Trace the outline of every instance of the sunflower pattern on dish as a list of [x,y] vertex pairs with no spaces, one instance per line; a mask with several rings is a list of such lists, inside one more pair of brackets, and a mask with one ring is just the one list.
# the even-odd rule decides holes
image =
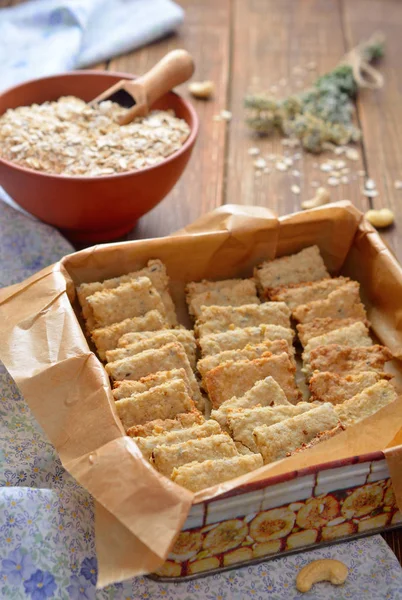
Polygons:
[[195,556],[200,549],[202,544],[202,536],[200,532],[194,531],[184,531],[179,534],[173,547],[168,557],[176,561],[183,561],[188,560]]
[[295,513],[287,508],[279,508],[265,511],[256,516],[250,524],[250,536],[257,542],[266,542],[284,537],[290,533],[294,525],[295,519]]
[[203,543],[203,548],[209,550],[213,554],[218,554],[234,548],[240,545],[246,537],[248,533],[248,528],[244,521],[239,519],[232,519],[221,523],[207,533]]
[[298,512],[296,520],[297,525],[303,529],[308,529],[322,526],[336,517],[339,513],[339,503],[333,496],[329,495],[323,498],[313,498],[307,501],[303,507]]
[[377,484],[370,484],[361,487],[352,492],[344,501],[341,511],[346,518],[358,518],[366,515],[370,513],[381,506],[384,493],[382,487]]

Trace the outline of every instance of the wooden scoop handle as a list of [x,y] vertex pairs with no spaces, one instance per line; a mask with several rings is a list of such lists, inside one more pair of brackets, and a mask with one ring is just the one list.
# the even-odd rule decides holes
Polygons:
[[194,71],[194,64],[191,55],[185,50],[180,49],[171,51],[167,54],[147,73],[136,80],[136,84],[141,84],[145,89],[147,97],[147,103],[149,107],[157,100],[173,88],[189,79],[192,75]]
[[124,80],[124,88],[136,99],[137,104],[124,115],[120,118],[120,124],[128,124],[134,117],[147,115],[152,104],[176,86],[188,80],[192,75],[194,71],[194,63],[192,57],[186,50],[179,49],[171,51],[167,54],[149,71],[144,75],[132,81]]

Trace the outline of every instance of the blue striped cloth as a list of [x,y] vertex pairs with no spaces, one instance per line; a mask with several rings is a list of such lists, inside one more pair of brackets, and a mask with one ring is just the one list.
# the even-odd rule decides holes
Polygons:
[[127,52],[151,42],[173,31],[183,21],[183,10],[171,0],[32,0],[13,7],[0,9],[0,89],[4,89],[30,79],[88,66]]

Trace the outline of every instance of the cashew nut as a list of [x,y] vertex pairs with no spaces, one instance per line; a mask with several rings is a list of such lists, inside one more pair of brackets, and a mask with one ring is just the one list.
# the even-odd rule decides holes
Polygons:
[[306,210],[307,209],[311,209],[326,204],[330,201],[330,195],[329,191],[325,188],[319,187],[316,191],[315,197],[309,200],[305,201],[301,204],[302,209]]
[[348,574],[348,569],[346,565],[338,560],[328,559],[322,559],[313,561],[304,567],[297,576],[296,581],[297,590],[301,592],[308,592],[314,583],[324,581],[328,581],[334,585],[340,585],[344,583]]
[[382,228],[386,227],[390,225],[394,222],[394,213],[390,209],[385,208],[378,210],[370,210],[366,212],[365,217],[374,227],[378,228]]
[[205,81],[201,82],[193,82],[189,84],[188,88],[190,92],[194,97],[204,99],[208,99],[214,94],[215,90],[215,86],[213,81]]

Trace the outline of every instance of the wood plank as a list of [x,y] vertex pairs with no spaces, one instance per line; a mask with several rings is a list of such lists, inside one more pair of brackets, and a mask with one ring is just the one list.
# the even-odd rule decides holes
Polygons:
[[[200,131],[192,157],[181,179],[165,200],[152,211],[141,219],[128,239],[160,236],[168,234],[188,224],[204,213],[220,205],[222,201],[223,173],[225,150],[225,125],[214,121],[213,116],[226,106],[226,98],[229,69],[229,22],[230,0],[207,0],[195,3],[190,0],[183,0],[179,3],[185,8],[185,22],[176,34],[130,54],[111,61],[110,69],[120,71],[139,74],[145,72],[167,52],[173,49],[183,47],[193,55],[197,67],[193,80],[212,79],[216,85],[216,95],[212,101],[191,100],[196,108],[200,121]],[[186,84],[177,89],[190,100]]]
[[[318,165],[328,158],[342,158],[329,154],[316,156],[306,153],[286,172],[280,172],[268,165],[272,169],[271,173],[257,177],[253,163],[255,159],[246,153],[251,146],[260,147],[263,158],[271,154],[295,156],[296,150],[284,148],[279,137],[258,138],[244,124],[245,111],[243,107],[244,96],[248,93],[265,90],[279,98],[301,90],[309,86],[318,75],[326,72],[336,66],[346,50],[338,0],[281,0],[234,0],[233,51],[233,61],[230,94],[233,117],[229,133],[228,173],[225,200],[229,202],[264,205],[273,209],[280,215],[300,210],[301,202],[314,196],[313,182],[318,182],[330,190],[332,200],[351,199],[359,209],[366,210],[368,205],[366,200],[359,191],[360,185],[357,171],[362,169],[362,162],[345,161],[353,173],[350,183],[332,187],[327,185],[328,174],[321,171]],[[291,192],[292,183],[300,186],[301,194],[297,195]],[[316,62],[316,71],[305,69],[310,62]],[[293,169],[299,170],[301,177],[294,177],[291,173]]]
[[382,31],[386,37],[386,53],[384,59],[379,62],[378,66],[385,79],[385,85],[383,90],[362,92],[358,100],[358,108],[361,124],[364,134],[364,148],[368,174],[376,183],[379,195],[372,199],[372,205],[375,209],[386,207],[393,209],[396,219],[396,226],[382,232],[383,237],[397,255],[398,259],[402,261],[402,240],[397,230],[402,226],[402,190],[396,190],[393,183],[397,180],[402,180],[402,156],[400,150],[400,141],[402,137],[402,65],[400,59],[402,16],[402,3],[397,0],[355,0],[351,2],[343,2],[345,31],[349,45],[355,45],[361,40],[370,36],[376,31]]

